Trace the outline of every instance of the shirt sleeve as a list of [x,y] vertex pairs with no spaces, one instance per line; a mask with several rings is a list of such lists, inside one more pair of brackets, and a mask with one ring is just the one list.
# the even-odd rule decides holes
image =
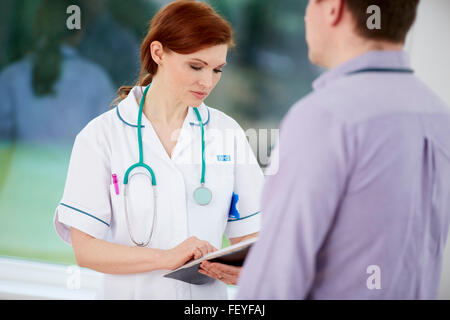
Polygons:
[[252,233],[259,232],[261,216],[260,211],[260,201],[261,193],[264,181],[264,175],[255,157],[243,130],[239,127],[236,131],[235,140],[235,171],[234,188],[230,206],[229,215],[226,227],[225,233],[228,238],[232,238],[244,236]]
[[316,257],[331,225],[345,184],[348,162],[345,143],[345,131],[339,122],[330,114],[315,107],[313,108],[297,108],[284,119],[280,131],[280,140],[275,152],[279,152],[279,167],[277,173],[268,177],[263,193],[262,199],[263,222],[258,241],[254,246],[245,262],[239,281],[237,299],[303,299],[307,297],[316,275]]
[[98,142],[99,134],[93,131],[92,122],[78,134],[75,140],[70,160],[69,167],[62,199],[56,209],[54,217],[54,223],[57,234],[67,243],[71,244],[70,233],[70,227],[76,228],[98,239],[105,239],[110,226],[111,214],[111,208],[109,192],[109,185],[111,181],[109,164],[104,149],[104,144]]

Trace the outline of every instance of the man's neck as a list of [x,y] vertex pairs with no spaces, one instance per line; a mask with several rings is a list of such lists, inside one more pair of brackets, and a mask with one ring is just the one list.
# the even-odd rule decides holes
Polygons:
[[339,47],[334,50],[330,50],[333,54],[327,62],[325,67],[330,69],[357,57],[370,51],[380,50],[389,51],[399,51],[403,50],[403,43],[395,43],[384,41],[353,41]]

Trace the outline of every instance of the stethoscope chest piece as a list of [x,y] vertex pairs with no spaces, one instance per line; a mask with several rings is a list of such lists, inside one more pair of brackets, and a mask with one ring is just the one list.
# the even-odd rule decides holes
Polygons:
[[209,204],[212,198],[212,193],[210,189],[206,187],[203,184],[194,190],[193,196],[195,200],[197,203],[198,204],[203,206]]

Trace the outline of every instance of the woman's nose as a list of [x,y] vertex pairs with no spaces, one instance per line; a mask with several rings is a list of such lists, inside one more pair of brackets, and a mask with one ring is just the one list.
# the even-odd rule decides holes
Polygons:
[[213,77],[212,73],[208,72],[205,72],[199,80],[199,84],[202,85],[200,86],[206,90],[210,90],[213,84]]

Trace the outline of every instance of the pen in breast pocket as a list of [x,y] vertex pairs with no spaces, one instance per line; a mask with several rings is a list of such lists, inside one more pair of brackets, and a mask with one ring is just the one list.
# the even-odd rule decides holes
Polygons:
[[119,190],[117,176],[116,174],[112,174],[113,182],[115,189],[116,195],[119,195]]

